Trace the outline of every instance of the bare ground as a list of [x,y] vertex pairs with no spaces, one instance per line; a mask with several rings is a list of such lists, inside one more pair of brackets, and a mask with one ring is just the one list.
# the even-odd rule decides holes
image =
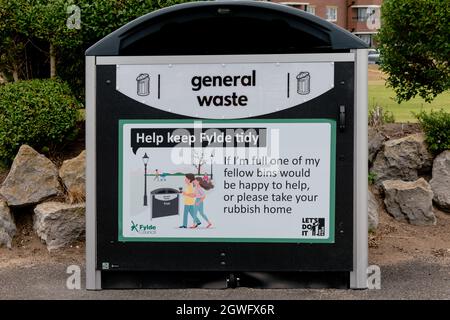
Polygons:
[[380,223],[377,232],[369,235],[369,260],[371,264],[384,265],[389,265],[416,260],[421,260],[433,262],[444,265],[450,265],[450,215],[436,209],[437,224],[434,226],[414,226],[407,223],[397,221],[387,214],[384,208],[380,215]]
[[6,268],[26,268],[41,264],[54,263],[61,263],[69,265],[73,264],[82,265],[84,264],[85,247],[84,242],[73,243],[70,247],[59,250],[49,252],[46,247],[36,235],[33,230],[32,225],[32,217],[30,213],[25,210],[16,212],[15,218],[18,229],[12,243],[12,249],[0,248],[0,270]]
[[420,125],[417,123],[390,123],[382,126],[381,131],[386,135],[388,139],[396,139],[412,134],[414,134],[422,132]]

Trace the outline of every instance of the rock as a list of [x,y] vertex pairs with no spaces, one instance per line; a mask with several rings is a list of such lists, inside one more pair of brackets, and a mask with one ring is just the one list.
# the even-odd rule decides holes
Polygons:
[[450,150],[446,150],[440,154],[436,157],[433,164],[432,175],[432,179],[430,182],[430,184],[434,194],[434,198],[433,199],[436,205],[445,211],[450,212]]
[[12,239],[16,231],[16,227],[12,216],[10,210],[5,201],[0,200],[0,247],[4,245],[11,249]]
[[419,175],[427,173],[431,170],[433,157],[432,156],[427,149],[424,136],[421,132],[398,139],[386,141],[383,145],[383,150],[377,154],[375,161],[371,170],[376,176],[375,184],[380,185],[382,181],[389,180],[397,180],[414,181],[418,179]]
[[85,151],[82,151],[78,156],[72,159],[64,161],[59,171],[59,175],[61,178],[70,196],[74,198],[78,198],[81,200],[85,200],[85,159],[86,161]]
[[379,209],[379,205],[374,195],[371,190],[368,190],[368,228],[371,232],[377,229],[379,221],[379,212],[378,214]]
[[14,160],[9,173],[0,189],[0,193],[6,200],[9,206],[24,206],[38,203],[52,196],[57,195],[60,191],[60,187],[57,168],[49,159],[35,151],[34,149],[26,145],[22,145]]
[[85,233],[85,203],[73,204],[69,204],[57,202],[46,202],[36,206],[34,210],[33,227],[38,236],[45,242],[49,251],[69,245],[75,241],[83,238]]
[[383,146],[383,142],[387,140],[387,138],[383,133],[376,129],[372,127],[371,126],[368,130],[368,156],[369,164],[371,164],[382,147]]
[[385,194],[385,198],[384,202],[388,213],[392,215],[397,220],[406,221],[414,225],[434,225],[436,222],[436,218],[433,212],[432,200],[433,198],[433,192],[430,185],[422,178],[412,182],[397,180],[385,180],[382,184]]

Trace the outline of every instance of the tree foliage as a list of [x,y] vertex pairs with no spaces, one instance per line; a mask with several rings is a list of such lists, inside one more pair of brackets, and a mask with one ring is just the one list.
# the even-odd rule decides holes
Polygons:
[[382,26],[378,35],[379,47],[382,59],[381,69],[389,74],[388,84],[394,88],[399,102],[404,100],[408,100],[418,95],[429,102],[437,95],[450,88],[450,66],[449,62],[450,52],[450,0],[384,0],[382,7]]
[[[56,66],[56,75],[68,81],[74,90],[81,92],[83,87],[84,67],[84,51],[90,46],[108,34],[138,17],[163,7],[186,1],[187,0],[0,0],[0,73],[9,80],[27,79],[37,77],[48,77],[50,73],[50,62],[54,59]],[[66,24],[71,15],[67,10],[70,5],[77,5],[81,11],[81,22],[80,29],[69,29]],[[48,72],[37,74],[30,71],[33,60],[40,60],[34,64],[44,64],[48,66]],[[33,54],[33,50],[45,56],[43,60],[39,54]]]
[[32,6],[27,0],[0,0],[0,71],[3,77],[10,77],[17,81],[23,75],[22,71],[26,60],[25,53],[25,49],[29,41],[29,27],[31,18]]

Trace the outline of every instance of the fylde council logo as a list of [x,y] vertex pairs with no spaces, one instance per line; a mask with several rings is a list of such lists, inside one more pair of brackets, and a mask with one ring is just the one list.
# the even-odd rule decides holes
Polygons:
[[130,227],[132,232],[135,232],[139,234],[156,234],[156,231],[157,227],[153,225],[141,224],[136,223],[133,221],[131,221],[131,227]]

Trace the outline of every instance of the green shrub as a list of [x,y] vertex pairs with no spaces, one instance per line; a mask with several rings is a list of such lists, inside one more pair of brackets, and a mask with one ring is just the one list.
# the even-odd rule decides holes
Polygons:
[[0,161],[8,163],[13,159],[17,151],[22,144],[27,144],[39,150],[45,146],[55,146],[62,142],[69,136],[74,135],[76,128],[77,114],[77,102],[67,84],[57,80],[42,80],[21,81],[0,86]]
[[434,111],[432,110],[428,113],[423,110],[415,115],[419,122],[426,136],[426,142],[427,142],[429,151],[434,154],[438,154],[442,151],[450,149],[450,113],[446,112],[442,109],[439,111]]

